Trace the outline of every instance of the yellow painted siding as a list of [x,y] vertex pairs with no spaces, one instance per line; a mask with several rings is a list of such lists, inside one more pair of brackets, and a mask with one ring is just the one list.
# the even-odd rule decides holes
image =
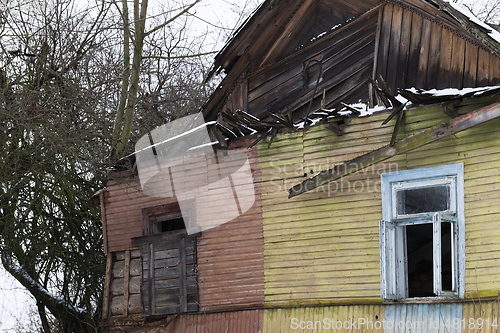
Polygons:
[[405,162],[404,157],[398,157],[337,181],[313,191],[291,199],[287,198],[289,188],[305,179],[304,174],[310,175],[387,144],[392,134],[392,127],[380,125],[388,114],[350,120],[340,138],[320,125],[305,132],[280,136],[267,148],[268,141],[259,145],[259,155],[262,171],[264,241],[265,307],[345,303],[350,302],[380,302],[379,232],[377,223],[381,217],[380,173],[397,170]]
[[[370,117],[349,119],[340,138],[320,125],[306,131],[277,136],[269,149],[267,140],[259,144],[259,159],[262,170],[262,198],[264,245],[265,304],[267,308],[284,306],[319,305],[380,302],[380,262],[378,221],[381,217],[380,173],[384,172],[463,162],[465,167],[466,277],[466,294],[468,298],[498,296],[500,282],[500,197],[497,193],[500,188],[500,120],[495,120],[415,150],[291,199],[287,198],[289,188],[310,176],[385,145],[390,141],[393,125],[381,126],[382,121],[387,117],[387,113]],[[437,106],[424,112],[411,110],[406,116],[405,125],[400,131],[399,138],[450,120]]]
[[[263,333],[289,333],[296,332],[311,333],[334,332],[383,332],[383,329],[375,329],[376,322],[382,323],[384,319],[384,306],[380,305],[348,305],[342,306],[308,307],[280,309],[264,309]],[[306,328],[301,330],[300,325]],[[332,324],[338,326],[332,328]]]
[[462,332],[465,333],[479,332],[484,333],[495,333],[500,332],[499,326],[500,304],[498,300],[492,301],[482,301],[478,298],[476,301],[463,304],[463,309]]
[[[407,154],[407,164],[409,169],[461,162],[464,162],[464,182],[466,257],[466,297],[485,297],[498,296],[500,287],[500,222],[500,197],[498,193],[500,185],[500,120],[497,119],[485,124],[470,129],[453,136],[420,148]],[[407,133],[422,129],[423,124],[428,127],[448,121],[450,117],[438,112],[423,113],[409,112],[406,119],[406,127]]]

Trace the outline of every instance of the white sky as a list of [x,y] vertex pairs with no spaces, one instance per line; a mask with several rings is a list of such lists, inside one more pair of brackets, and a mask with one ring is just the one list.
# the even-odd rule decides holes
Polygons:
[[[27,291],[15,280],[7,273],[3,269],[0,264],[0,332],[13,332],[16,327],[19,323],[24,324],[29,323],[35,312],[34,302]],[[214,26],[224,27],[228,33],[234,27],[237,22],[241,23],[246,17],[240,17],[237,15],[238,7],[247,7],[246,13],[251,13],[256,6],[256,4],[262,1],[256,0],[203,0],[196,8],[195,13],[204,20],[209,22],[213,25],[211,25],[199,20],[193,24],[200,33],[207,30],[211,31],[215,30]],[[495,0],[481,0],[477,1],[469,0],[463,0],[458,3],[468,3],[477,6],[482,3],[491,3]],[[224,39],[214,37],[214,50],[223,46]],[[150,2],[153,6],[157,6],[167,0],[154,0]]]

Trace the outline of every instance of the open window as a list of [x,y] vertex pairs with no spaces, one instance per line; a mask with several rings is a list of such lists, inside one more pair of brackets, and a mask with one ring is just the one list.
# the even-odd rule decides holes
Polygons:
[[464,297],[465,273],[465,253],[463,181],[463,163],[402,171],[382,174],[382,204],[383,218],[380,222],[381,282],[381,295],[384,300],[399,300],[418,297]]
[[142,316],[164,315],[198,311],[198,301],[196,237],[198,235],[188,235],[185,226],[186,219],[193,218],[194,208],[187,214],[182,214],[178,203],[164,205],[143,209],[143,226],[144,236],[132,239],[132,245],[140,247],[142,266],[141,297],[142,301]]

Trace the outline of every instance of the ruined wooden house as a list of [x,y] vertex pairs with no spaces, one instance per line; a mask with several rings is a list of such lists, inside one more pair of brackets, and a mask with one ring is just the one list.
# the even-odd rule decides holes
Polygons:
[[[331,1],[327,0],[265,0],[216,57],[212,73],[224,70],[226,77],[202,109],[216,152],[240,151],[247,157],[253,188],[251,208],[237,203],[239,214],[224,224],[192,233],[186,231],[187,217],[200,221],[212,215],[224,215],[225,206],[217,195],[202,204],[190,202],[187,216],[179,196],[148,196],[134,170],[110,172],[107,188],[100,192],[105,250],[108,255],[102,326],[109,331],[214,332],[266,332],[393,331],[398,328],[414,332],[498,331],[500,284],[500,205],[498,193],[500,181],[500,45],[492,29],[477,22],[442,0]],[[239,195],[232,179],[232,195]]]

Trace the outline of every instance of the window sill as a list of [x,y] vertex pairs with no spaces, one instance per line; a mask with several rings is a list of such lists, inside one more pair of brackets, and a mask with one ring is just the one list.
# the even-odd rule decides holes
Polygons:
[[419,304],[426,303],[424,304],[441,303],[451,303],[460,302],[464,300],[462,299],[455,295],[456,296],[446,296],[424,297],[418,297],[399,300],[388,300],[383,303],[386,304]]

